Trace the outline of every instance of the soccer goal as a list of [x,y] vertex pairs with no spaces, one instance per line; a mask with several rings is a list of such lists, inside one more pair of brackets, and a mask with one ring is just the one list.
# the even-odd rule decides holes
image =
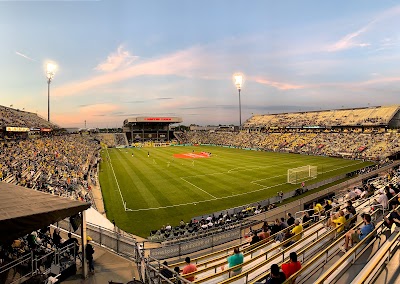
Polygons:
[[313,166],[307,165],[309,166],[305,166],[296,168],[288,169],[287,176],[287,182],[293,184],[295,184],[312,178],[316,178],[318,174],[317,170],[317,166]]

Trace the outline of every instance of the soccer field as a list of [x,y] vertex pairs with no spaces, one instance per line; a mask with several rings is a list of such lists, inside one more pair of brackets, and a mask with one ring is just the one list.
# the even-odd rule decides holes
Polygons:
[[[187,147],[102,149],[102,161],[100,167],[100,182],[108,218],[113,219],[121,229],[146,238],[151,230],[159,229],[163,224],[177,225],[181,219],[187,222],[193,217],[262,200],[275,195],[280,189],[284,192],[298,188],[300,184],[287,184],[287,169],[310,165],[318,167],[318,178],[306,182],[309,184],[361,168],[372,163],[344,159],[281,153],[263,152],[208,146],[185,146]],[[211,157],[205,157],[200,152],[211,152]],[[127,210],[124,209],[124,202]]]

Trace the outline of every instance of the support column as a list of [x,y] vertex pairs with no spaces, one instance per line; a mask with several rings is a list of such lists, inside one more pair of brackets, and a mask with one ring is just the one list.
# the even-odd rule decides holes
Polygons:
[[86,261],[86,255],[85,250],[87,242],[86,225],[86,211],[82,211],[84,212],[81,212],[81,239],[82,243],[81,247],[82,251],[82,274],[84,279],[86,279],[88,276],[88,264]]

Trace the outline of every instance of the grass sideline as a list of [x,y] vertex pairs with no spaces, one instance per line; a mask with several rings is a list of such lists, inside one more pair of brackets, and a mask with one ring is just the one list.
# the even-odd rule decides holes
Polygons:
[[[279,191],[287,192],[299,187],[299,184],[294,185],[286,183],[287,177],[287,169],[308,165],[318,166],[318,177],[305,183],[314,183],[337,175],[364,167],[373,163],[325,157],[280,153],[253,151],[211,146],[188,146],[184,147],[152,148],[130,148],[101,150],[102,160],[100,167],[100,182],[107,215],[110,220],[115,220],[117,226],[126,231],[147,238],[149,232],[169,223],[173,226],[177,226],[181,219],[187,221],[196,216],[205,215],[218,211],[262,200],[275,195]],[[203,151],[212,153],[210,158],[185,159],[174,158],[174,154],[199,153]],[[134,211],[125,211],[123,206],[122,199],[126,202],[126,207]]]

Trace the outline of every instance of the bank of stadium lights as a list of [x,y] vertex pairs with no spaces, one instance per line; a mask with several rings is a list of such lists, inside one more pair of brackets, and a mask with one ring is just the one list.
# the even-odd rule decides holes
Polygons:
[[239,128],[240,130],[242,125],[241,116],[241,97],[240,99],[241,90],[243,86],[244,81],[244,77],[242,73],[235,73],[233,76],[233,80],[234,84],[236,87],[238,91],[239,99]]
[[49,62],[46,66],[46,73],[48,88],[48,120],[50,123],[50,84],[53,78],[54,78],[55,72],[57,68],[57,65],[53,63]]

